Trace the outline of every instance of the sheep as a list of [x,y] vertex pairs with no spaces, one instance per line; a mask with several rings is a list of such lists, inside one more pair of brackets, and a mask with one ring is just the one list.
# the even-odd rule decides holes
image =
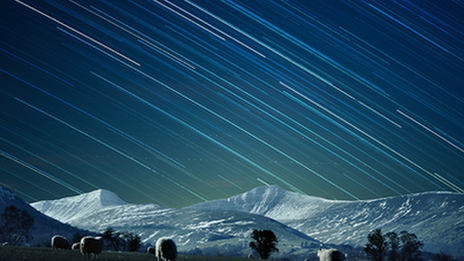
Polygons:
[[63,249],[68,250],[70,249],[70,245],[68,241],[65,237],[57,235],[56,235],[51,238],[51,243],[52,249]]
[[85,259],[88,255],[89,259],[91,254],[92,254],[94,258],[98,258],[98,255],[102,252],[103,246],[103,239],[100,237],[98,237],[86,236],[81,239],[80,244],[80,251]]
[[155,248],[154,248],[150,246],[147,248],[147,253],[151,255],[151,254],[156,255],[155,252]]
[[175,261],[178,253],[177,254],[177,249],[176,245],[173,240],[168,238],[163,237],[159,239],[158,239],[156,243],[156,251],[155,255],[158,261]]
[[336,249],[323,249],[319,248],[317,255],[318,256],[320,261],[342,261],[342,256],[341,252]]
[[71,249],[74,250],[80,250],[80,243],[79,242],[76,242],[72,245]]

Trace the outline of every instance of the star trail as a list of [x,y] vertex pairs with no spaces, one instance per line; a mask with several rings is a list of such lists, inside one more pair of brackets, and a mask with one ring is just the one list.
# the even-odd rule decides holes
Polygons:
[[4,0],[0,5],[0,184],[14,191],[28,202],[74,195],[102,188],[115,192],[127,203],[151,203],[178,208],[205,201],[229,197],[259,186],[277,185],[286,190],[332,199],[359,200],[429,191],[450,191],[464,193],[464,4],[461,0],[432,1],[374,0],[287,1],[224,0],[220,1],[188,0],[58,1]]

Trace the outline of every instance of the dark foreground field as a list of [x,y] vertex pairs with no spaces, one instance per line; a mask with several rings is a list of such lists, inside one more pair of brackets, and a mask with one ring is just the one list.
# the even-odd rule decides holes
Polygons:
[[[0,261],[72,261],[77,260],[81,261],[85,259],[83,257],[79,251],[63,250],[53,250],[50,248],[32,247],[10,246],[0,246]],[[98,260],[107,261],[150,261],[157,260],[154,256],[146,253],[130,252],[125,252],[103,251]],[[245,258],[218,257],[204,256],[191,256],[179,255],[176,261],[239,261],[250,260]]]

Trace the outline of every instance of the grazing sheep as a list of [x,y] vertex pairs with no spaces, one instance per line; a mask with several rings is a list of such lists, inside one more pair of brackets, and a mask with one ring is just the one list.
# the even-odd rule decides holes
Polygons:
[[84,258],[89,257],[89,259],[92,253],[93,257],[94,258],[98,258],[98,256],[101,252],[103,248],[103,239],[100,237],[98,237],[86,236],[81,239],[80,244],[80,250]]
[[317,255],[318,256],[320,261],[342,261],[342,256],[341,252],[336,249],[323,249],[319,248]]
[[73,244],[71,248],[73,250],[80,250],[80,244],[81,243],[77,242]]
[[56,235],[52,237],[51,242],[52,249],[63,249],[68,250],[70,249],[70,245],[67,239],[64,237],[57,235]]
[[150,254],[156,255],[155,252],[155,248],[154,248],[150,246],[150,247],[147,248],[147,253]]
[[156,251],[155,255],[158,261],[175,261],[177,256],[177,249],[176,245],[172,239],[166,238],[162,238],[158,239],[156,243]]

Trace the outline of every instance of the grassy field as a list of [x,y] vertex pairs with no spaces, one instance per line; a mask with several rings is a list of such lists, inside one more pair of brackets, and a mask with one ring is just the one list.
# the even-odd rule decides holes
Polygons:
[[[80,252],[76,250],[75,251],[67,250],[52,250],[51,248],[35,247],[7,246],[0,246],[0,260],[3,261],[72,261],[77,260],[82,261],[84,259]],[[130,252],[125,252],[103,251],[98,260],[107,261],[152,261],[157,259],[153,256],[146,253]],[[178,256],[177,261],[239,261],[250,260],[245,258],[222,257],[204,256],[197,256],[193,255],[189,256],[183,255]]]

